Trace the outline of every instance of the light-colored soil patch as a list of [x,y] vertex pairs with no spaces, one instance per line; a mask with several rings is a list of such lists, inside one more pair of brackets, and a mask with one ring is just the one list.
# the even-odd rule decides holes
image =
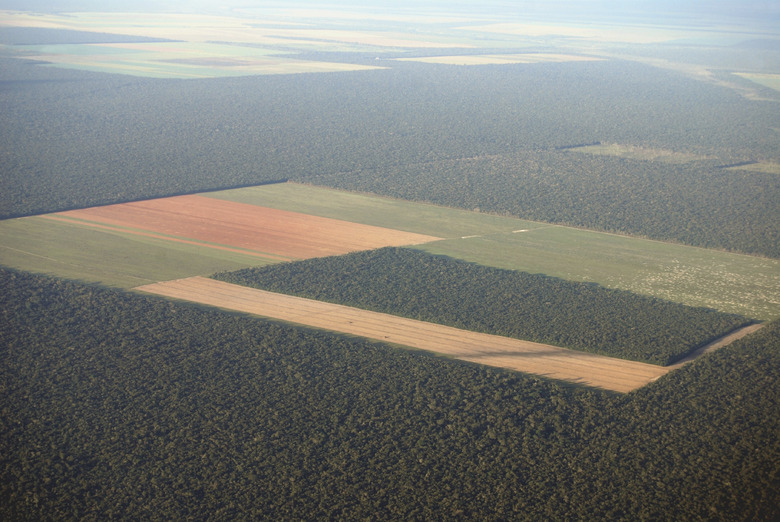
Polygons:
[[492,65],[515,64],[526,64],[552,62],[593,61],[599,61],[603,59],[588,56],[561,54],[537,53],[527,53],[525,54],[511,54],[477,55],[442,56],[411,58],[401,58],[396,60],[401,61],[409,61],[438,64],[457,65]]
[[381,247],[418,244],[438,240],[436,237],[332,219],[194,195],[188,195],[69,211],[55,214],[56,217],[83,221],[89,224],[118,227],[235,248],[296,259],[332,255]]
[[614,144],[604,144],[575,147],[567,150],[574,152],[587,153],[586,154],[612,156],[647,161],[655,161],[664,163],[681,164],[707,159],[706,156],[689,153],[678,152],[669,150],[648,148],[638,146],[612,143]]
[[754,82],[758,84],[775,90],[780,91],[780,74],[756,73],[733,73],[736,75]]
[[194,277],[137,287],[136,290],[315,327],[359,336],[437,353],[471,362],[510,369],[574,383],[621,392],[628,392],[655,380],[668,372],[671,368],[613,358],[547,345],[498,336],[478,333],[410,319],[235,285],[201,277]]

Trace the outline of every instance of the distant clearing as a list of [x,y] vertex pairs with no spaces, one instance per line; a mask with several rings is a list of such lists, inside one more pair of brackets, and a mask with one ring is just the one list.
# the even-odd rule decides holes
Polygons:
[[291,322],[424,350],[471,362],[510,369],[574,383],[621,392],[628,392],[651,382],[670,371],[667,367],[611,358],[563,348],[463,330],[334,304],[249,288],[200,277],[184,279],[141,286],[135,290]]
[[285,52],[306,51],[358,51],[404,48],[434,48],[471,47],[447,38],[400,32],[342,29],[313,26],[280,16],[278,20],[268,19],[267,12],[257,19],[239,17],[165,13],[116,13],[82,12],[63,14],[36,14],[0,10],[0,26],[50,28],[170,40],[154,43],[42,45],[38,46],[14,46],[20,57],[59,67],[159,78],[199,78],[315,72],[332,72],[376,69],[382,67],[366,64],[304,60],[285,56]]
[[707,159],[706,156],[660,149],[655,149],[623,144],[601,144],[579,147],[571,147],[568,151],[597,155],[602,155],[619,157],[631,159],[677,164],[682,164]]
[[768,88],[778,91],[780,91],[780,74],[742,73],[733,73],[736,75]]
[[511,54],[477,55],[437,56],[430,57],[410,58],[399,58],[398,61],[409,61],[438,64],[461,65],[490,65],[513,64],[526,64],[552,62],[593,61],[599,61],[603,59],[599,58],[579,55],[534,53],[528,53],[526,54]]
[[62,67],[158,78],[201,78],[271,74],[287,74],[307,72],[330,72],[373,69],[378,67],[350,64],[299,60],[285,56],[280,52],[254,47],[195,42],[157,42],[151,43],[82,44],[19,46],[25,50],[24,58]]

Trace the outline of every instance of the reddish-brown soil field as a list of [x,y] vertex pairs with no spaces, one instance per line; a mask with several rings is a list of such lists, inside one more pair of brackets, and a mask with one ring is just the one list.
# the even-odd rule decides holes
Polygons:
[[61,212],[57,216],[105,226],[122,227],[126,233],[150,233],[167,235],[176,238],[216,245],[236,247],[252,251],[298,259],[339,254],[388,246],[419,244],[437,240],[436,237],[275,209],[195,195],[187,195]]
[[201,277],[194,277],[138,287],[137,290],[160,295],[354,335],[433,352],[476,363],[506,368],[570,382],[626,393],[642,386],[669,372],[671,368],[608,357],[515,339],[467,331],[445,326],[313,300],[248,288]]

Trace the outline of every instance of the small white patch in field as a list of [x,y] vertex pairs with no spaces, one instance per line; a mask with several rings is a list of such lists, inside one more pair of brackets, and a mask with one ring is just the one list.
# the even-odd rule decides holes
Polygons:
[[530,231],[527,229],[521,229],[519,230],[515,230],[511,233],[518,233]]
[[461,239],[465,239],[481,237],[482,236],[476,235],[471,235],[469,236],[462,236]]

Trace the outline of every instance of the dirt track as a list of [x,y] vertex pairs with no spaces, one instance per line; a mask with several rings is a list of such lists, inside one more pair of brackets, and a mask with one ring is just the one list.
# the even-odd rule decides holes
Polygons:
[[174,236],[171,241],[197,241],[250,250],[261,253],[300,259],[338,254],[387,246],[398,246],[424,243],[440,239],[435,237],[339,220],[227,201],[195,195],[188,195],[61,212],[53,216],[83,220],[104,226],[127,227],[126,233],[152,233]]
[[613,358],[499,336],[477,333],[415,320],[235,285],[202,277],[201,276],[140,286],[136,290],[292,322],[425,350],[476,363],[500,367],[619,392],[628,392],[655,380],[673,368]]

